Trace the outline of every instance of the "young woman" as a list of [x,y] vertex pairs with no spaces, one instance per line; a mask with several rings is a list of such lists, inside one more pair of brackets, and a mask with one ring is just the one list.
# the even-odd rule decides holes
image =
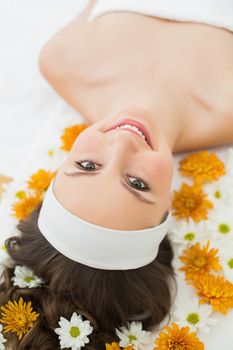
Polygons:
[[[13,268],[5,271],[5,283],[1,286],[2,300],[21,296],[33,302],[42,316],[27,335],[20,342],[11,335],[7,337],[13,349],[59,349],[60,345],[54,331],[61,315],[67,318],[75,311],[90,320],[94,328],[86,349],[104,349],[104,343],[116,340],[115,328],[125,324],[130,320],[141,320],[144,329],[150,329],[160,324],[168,314],[172,303],[173,271],[171,266],[172,252],[168,239],[164,235],[170,204],[170,187],[172,176],[172,155],[177,152],[233,142],[233,13],[230,1],[196,1],[194,5],[172,1],[140,1],[89,1],[82,14],[58,33],[42,50],[40,58],[41,72],[60,95],[79,111],[90,126],[78,137],[66,159],[60,167],[43,203],[28,220],[20,223],[18,227],[22,234],[7,241],[7,249],[16,265],[26,265],[46,282],[42,287],[33,289],[12,287]],[[145,233],[145,242],[149,242],[148,233],[150,229],[161,236],[154,248],[154,258],[137,264],[137,257],[149,247],[130,240],[126,232],[133,232],[135,241],[138,242],[137,233]],[[102,232],[107,232],[112,240],[111,250],[106,253],[107,235],[103,241]],[[76,241],[75,230],[79,226],[81,232]],[[124,247],[124,241],[128,249],[129,265]],[[84,244],[86,233],[89,240],[89,247]]]

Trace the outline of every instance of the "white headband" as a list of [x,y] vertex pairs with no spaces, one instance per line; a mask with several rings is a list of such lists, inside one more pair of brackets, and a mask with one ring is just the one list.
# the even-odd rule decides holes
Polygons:
[[158,253],[158,249],[161,242],[167,233],[171,216],[170,212],[163,223],[158,226],[141,230],[129,231],[117,230],[99,226],[83,220],[65,209],[56,198],[53,189],[54,180],[53,178],[45,195],[39,216],[38,225],[41,232],[48,241],[54,248],[65,256],[75,261],[91,267],[110,270],[122,270],[135,269],[147,265],[155,259]]

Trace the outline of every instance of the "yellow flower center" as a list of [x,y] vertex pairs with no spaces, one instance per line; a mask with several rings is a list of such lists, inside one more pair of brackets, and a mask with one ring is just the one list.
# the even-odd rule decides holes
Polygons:
[[195,258],[193,262],[193,264],[197,267],[204,267],[206,265],[207,261],[206,257],[202,256],[198,256],[200,257]]
[[55,153],[54,152],[53,150],[49,150],[48,153],[49,156],[51,156]]
[[16,198],[22,199],[26,198],[26,194],[25,191],[18,191],[15,195]]
[[232,270],[233,268],[233,258],[228,261],[228,265]]
[[175,344],[171,349],[172,350],[183,350],[186,348],[184,346],[179,344]]
[[195,233],[191,232],[189,232],[184,235],[184,239],[188,241],[192,241],[195,237]]
[[167,350],[185,350],[186,348],[186,343],[181,340],[178,340],[178,343],[175,339],[175,341],[170,339],[168,339],[168,345],[167,343],[168,347]]
[[214,194],[215,198],[220,199],[221,198],[221,194],[219,190],[217,190],[217,192],[216,190]]
[[220,233],[225,234],[229,233],[230,232],[230,228],[227,224],[223,223],[219,225],[218,229]]
[[198,314],[196,313],[190,313],[187,317],[186,319],[189,323],[193,325],[197,324],[200,320],[200,318]]
[[188,198],[187,200],[186,198],[185,204],[187,208],[194,209],[196,207],[196,203],[194,199],[192,198]]
[[17,324],[18,328],[22,328],[26,326],[28,322],[26,315],[22,313],[18,313],[20,314],[16,314],[15,317],[15,324]]
[[4,243],[1,247],[2,252],[3,251],[6,251],[6,247]]
[[30,276],[26,276],[24,279],[25,281],[29,283],[30,282],[35,279],[33,278],[35,277]]
[[80,329],[77,327],[73,327],[75,326],[71,327],[70,332],[71,336],[74,337],[78,337],[80,334]]
[[133,335],[129,335],[128,338],[130,342],[134,340],[137,340],[137,337]]

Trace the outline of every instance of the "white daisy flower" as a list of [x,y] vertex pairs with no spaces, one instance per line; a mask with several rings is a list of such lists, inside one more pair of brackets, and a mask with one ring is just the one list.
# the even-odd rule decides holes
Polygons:
[[94,328],[90,325],[90,321],[88,320],[83,321],[81,315],[77,315],[77,314],[78,313],[74,312],[71,317],[70,321],[63,317],[60,317],[60,321],[59,322],[60,328],[55,328],[55,333],[59,335],[59,337],[61,349],[66,348],[70,348],[73,350],[79,350],[80,348],[85,346],[85,344],[89,343],[89,339],[87,336],[92,333],[93,329]]
[[[172,265],[173,269],[177,272],[179,272],[179,270],[182,265],[182,263],[179,258],[179,257],[180,256],[175,254],[172,261]],[[182,251],[182,247],[179,247],[179,250]]]
[[3,344],[7,341],[4,337],[2,333],[3,327],[0,323],[0,350],[5,350],[5,345]]
[[12,281],[14,281],[13,285],[18,286],[21,288],[26,288],[24,287],[33,288],[38,287],[45,282],[43,280],[35,275],[32,270],[25,266],[16,266],[14,271],[14,275],[15,275],[12,279]]
[[172,241],[173,242],[178,244],[182,244],[182,250],[186,247],[187,247],[201,241],[206,240],[208,239],[203,222],[196,223],[192,220],[187,221],[185,220],[181,220],[172,228],[171,229],[169,233],[169,237]]
[[233,180],[232,178],[228,176],[224,176],[218,181],[217,181],[210,183],[205,184],[203,188],[205,193],[207,193],[208,197],[211,202],[213,202],[215,208],[222,205],[231,205],[233,202]]
[[226,245],[225,247],[221,247],[220,251],[219,249],[220,262],[223,268],[223,272],[226,279],[233,283],[233,243],[230,245]]
[[46,150],[46,159],[43,166],[44,168],[48,168],[51,171],[56,171],[58,166],[61,164],[64,159],[65,155],[65,152],[60,149],[59,146],[55,146],[54,148],[51,143],[51,147],[47,147]]
[[213,312],[211,306],[206,304],[207,305],[200,305],[197,297],[193,297],[195,298],[190,298],[182,296],[175,302],[174,319],[177,324],[182,327],[189,326],[191,330],[195,332],[199,331],[205,333],[209,333],[209,326],[215,325],[218,320],[214,318],[210,317]]
[[208,221],[204,222],[206,232],[211,235],[211,239],[214,240],[221,241],[224,245],[224,241],[227,242],[233,241],[233,220],[232,213],[227,206],[222,206],[221,210],[215,211],[211,214],[210,213]]
[[128,323],[128,328],[122,327],[120,327],[120,330],[116,329],[117,334],[120,339],[119,345],[122,347],[133,346],[134,350],[140,350],[144,349],[144,346],[148,344],[150,341],[151,332],[149,332],[142,330],[142,324],[143,323],[134,321],[129,324]]

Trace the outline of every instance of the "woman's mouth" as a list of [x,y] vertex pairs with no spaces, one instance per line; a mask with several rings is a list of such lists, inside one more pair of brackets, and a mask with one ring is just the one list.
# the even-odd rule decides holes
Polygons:
[[115,123],[107,130],[105,131],[109,131],[115,129],[120,129],[127,130],[131,132],[144,139],[150,147],[152,150],[153,148],[153,147],[149,133],[145,126],[141,123],[137,121],[130,119],[123,119]]

